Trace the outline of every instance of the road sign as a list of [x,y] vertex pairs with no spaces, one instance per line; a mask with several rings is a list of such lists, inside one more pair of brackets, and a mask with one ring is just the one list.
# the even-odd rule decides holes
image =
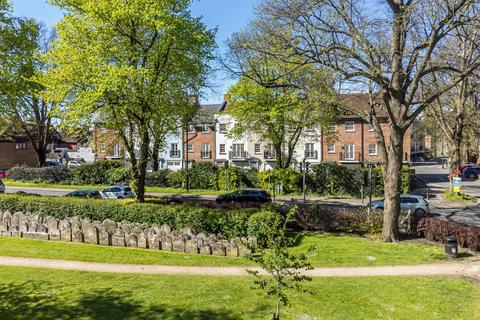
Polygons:
[[458,193],[460,192],[462,179],[459,177],[453,177],[452,181],[453,187],[454,190],[452,190],[456,193]]

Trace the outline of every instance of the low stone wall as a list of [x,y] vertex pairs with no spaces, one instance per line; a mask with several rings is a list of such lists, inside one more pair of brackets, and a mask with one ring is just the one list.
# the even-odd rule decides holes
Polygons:
[[192,228],[186,228],[182,230],[171,230],[170,225],[155,225],[146,229],[138,228],[127,222],[120,223],[107,219],[102,222],[91,221],[87,218],[72,217],[61,220],[51,217],[44,218],[37,214],[17,212],[13,213],[7,212],[0,212],[0,237],[21,237],[30,239],[73,242],[81,242],[96,245],[127,247],[210,255],[236,257],[249,255],[256,246],[256,238],[237,238],[228,240],[216,235],[206,235],[202,233],[196,234]]

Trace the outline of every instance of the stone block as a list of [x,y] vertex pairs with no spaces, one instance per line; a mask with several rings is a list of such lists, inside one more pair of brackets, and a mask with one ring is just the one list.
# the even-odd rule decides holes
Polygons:
[[72,242],[84,242],[84,235],[82,231],[78,229],[76,230],[72,230]]
[[203,243],[202,245],[201,243],[199,250],[200,254],[210,255],[212,254],[212,250],[210,245],[207,243]]
[[154,234],[150,234],[148,238],[148,247],[149,249],[158,250],[161,248],[160,241],[160,237]]
[[138,238],[137,234],[133,233],[127,233],[126,235],[125,233],[126,246],[129,247],[134,247],[134,248],[138,247]]
[[226,254],[226,255],[230,257],[237,257],[239,256],[238,247],[235,243],[230,243],[225,246]]
[[185,243],[185,251],[188,253],[193,253],[198,254],[199,252],[199,244],[198,240],[187,240]]
[[125,247],[126,245],[125,239],[125,235],[124,231],[118,228],[117,228],[112,235],[112,245],[115,246]]
[[248,256],[252,254],[252,250],[246,246],[242,244],[238,246],[239,256],[242,257]]
[[11,232],[9,231],[0,231],[0,236],[3,237],[11,237]]
[[111,234],[109,234],[104,226],[103,225],[97,227],[98,235],[98,244],[106,246],[108,246],[112,245],[112,243]]
[[147,249],[148,247],[148,239],[143,232],[138,235],[138,247],[140,248]]
[[117,223],[109,219],[105,219],[102,223],[108,233],[113,234],[117,228]]
[[47,219],[46,224],[49,232],[53,230],[55,230],[59,229],[59,221],[57,219],[50,217],[48,218]]
[[161,250],[168,251],[172,251],[173,249],[173,242],[171,237],[167,236],[162,236],[161,239]]
[[56,229],[51,229],[53,230],[49,230],[50,238],[50,240],[55,241],[60,241],[61,239],[61,234],[60,230]]
[[70,228],[65,228],[60,230],[61,241],[66,241],[71,242],[72,240],[72,229]]
[[170,226],[166,224],[164,224],[160,227],[160,231],[162,231],[166,233],[167,234],[171,233],[172,231]]
[[212,246],[212,254],[215,256],[224,256],[226,255],[226,251],[225,248],[222,243],[217,243]]
[[96,227],[91,223],[87,222],[83,222],[82,225],[82,231],[84,235],[84,242],[87,243],[91,244],[95,244],[95,245],[99,243],[98,235],[98,231]]
[[44,240],[49,240],[50,235],[48,233],[30,232],[23,232],[22,235],[22,237],[27,239]]
[[18,231],[10,231],[11,237],[22,237],[22,232]]
[[185,240],[182,238],[175,238],[173,241],[173,251],[178,252],[185,252]]

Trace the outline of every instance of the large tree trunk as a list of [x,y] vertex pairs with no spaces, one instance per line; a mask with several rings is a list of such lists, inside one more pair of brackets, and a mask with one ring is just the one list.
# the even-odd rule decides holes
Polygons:
[[383,237],[386,242],[396,242],[399,240],[398,221],[400,210],[400,198],[402,179],[402,166],[403,144],[403,136],[404,134],[401,129],[392,129],[390,140],[390,144],[387,148],[387,161],[382,165],[382,169],[384,178],[384,192],[385,200],[383,230]]
[[284,168],[284,161],[282,149],[282,145],[274,145],[274,148],[276,153],[276,157],[277,161],[276,168]]
[[145,183],[147,167],[149,156],[150,137],[147,128],[141,128],[140,154],[139,159],[137,166],[135,183],[135,187],[136,201],[141,203],[145,202]]
[[153,170],[154,172],[158,172],[159,170],[159,159],[160,143],[160,139],[155,139],[153,146],[152,153]]
[[46,147],[41,144],[39,144],[39,146],[38,150],[36,150],[38,162],[39,166],[42,167],[46,166],[46,157],[47,159],[46,151]]

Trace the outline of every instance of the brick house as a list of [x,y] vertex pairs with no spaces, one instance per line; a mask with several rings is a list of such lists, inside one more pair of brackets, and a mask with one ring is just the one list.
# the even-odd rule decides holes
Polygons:
[[[342,114],[336,124],[331,127],[331,131],[332,135],[323,135],[321,143],[321,156],[322,162],[336,162],[344,164],[354,164],[377,163],[381,161],[374,129],[369,123],[353,112],[347,112]],[[344,102],[354,110],[360,112],[369,110],[369,99],[368,94],[360,93],[343,95]],[[377,114],[386,142],[388,143],[390,135],[388,121],[388,117],[385,111],[378,107]],[[409,130],[405,135],[403,147],[404,149],[403,161],[408,162],[410,158],[410,148],[411,140]]]
[[214,161],[216,152],[216,127],[215,114],[221,111],[225,105],[225,103],[220,104],[200,105],[197,113],[192,122],[188,125],[186,130],[183,133],[184,157],[183,155],[184,161],[188,159],[188,163],[202,161]]
[[125,160],[125,145],[121,137],[113,130],[105,128],[101,123],[97,123],[93,130],[93,139],[91,147],[92,147],[95,154],[95,160]]

